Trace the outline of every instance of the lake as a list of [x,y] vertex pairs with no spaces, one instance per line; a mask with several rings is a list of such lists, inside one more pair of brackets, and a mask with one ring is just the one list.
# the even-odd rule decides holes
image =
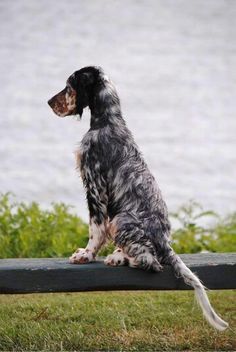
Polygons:
[[13,191],[18,200],[30,201],[35,200],[47,207],[52,202],[62,201],[74,205],[78,214],[84,219],[88,219],[85,197],[81,181],[75,169],[74,150],[89,126],[89,110],[85,112],[81,121],[71,118],[60,119],[55,116],[47,105],[47,100],[64,87],[67,77],[76,70],[86,65],[101,65],[115,84],[121,99],[123,114],[151,170],[158,182],[170,211],[175,210],[190,199],[200,202],[206,209],[211,208],[223,214],[236,210],[236,198],[236,2],[228,0],[191,1],[187,0],[109,1],[58,0],[54,1],[19,0],[15,1],[0,1],[0,27],[1,31],[0,56],[1,89],[0,102],[0,192]]

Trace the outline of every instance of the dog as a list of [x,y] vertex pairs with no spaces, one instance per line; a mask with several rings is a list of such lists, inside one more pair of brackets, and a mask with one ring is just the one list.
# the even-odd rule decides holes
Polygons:
[[170,243],[170,225],[167,208],[157,184],[142,156],[122,116],[119,97],[113,84],[100,67],[94,66],[89,66],[76,71],[68,78],[65,88],[49,100],[48,104],[58,116],[82,115],[84,108],[89,107],[91,113],[90,128],[83,138],[80,147],[77,152],[77,164],[85,187],[89,211],[89,240],[85,249],[80,248],[69,258],[70,263],[79,264],[87,263],[95,260],[97,253],[108,238],[112,239],[116,246],[116,250],[105,259],[105,264],[113,266],[127,265],[131,267],[160,272],[164,263],[172,266],[177,277],[182,277],[185,283],[194,288],[196,297],[206,319],[213,327],[219,330],[225,330],[228,324],[215,313],[209,301],[203,285],[197,277],[183,262],[173,250]]

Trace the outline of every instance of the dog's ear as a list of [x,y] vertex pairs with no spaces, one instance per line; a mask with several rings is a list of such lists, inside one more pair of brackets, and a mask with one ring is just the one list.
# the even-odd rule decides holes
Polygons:
[[84,88],[88,87],[92,85],[93,85],[93,84],[95,80],[94,73],[92,72],[85,72],[81,75],[80,80],[80,85],[83,86],[84,86]]
[[89,72],[89,71],[85,72],[80,72],[76,80],[77,100],[77,112],[80,116],[81,117],[83,113],[83,109],[89,105],[90,104],[91,96],[94,84],[96,80],[96,76],[94,71]]
[[81,118],[82,117],[83,111],[83,109],[87,106],[89,102],[87,89],[89,84],[89,79],[91,78],[84,75],[86,74],[82,74],[76,81],[77,102],[77,114],[79,114]]

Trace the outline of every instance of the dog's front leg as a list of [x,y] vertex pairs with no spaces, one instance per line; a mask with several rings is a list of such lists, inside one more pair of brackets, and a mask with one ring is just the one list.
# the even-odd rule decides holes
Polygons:
[[87,245],[86,248],[78,248],[74,254],[70,257],[70,263],[79,264],[87,263],[95,260],[96,255],[99,250],[104,243],[106,239],[105,221],[99,224],[98,224],[94,218],[90,218],[89,233],[89,240]]
[[106,201],[100,198],[98,192],[96,192],[96,198],[90,195],[92,194],[87,194],[89,209],[90,213],[89,230],[89,240],[86,248],[78,248],[74,254],[69,258],[70,263],[79,264],[87,263],[94,261],[98,252],[101,247],[105,242],[107,237],[107,232],[106,225],[107,221],[106,210]]

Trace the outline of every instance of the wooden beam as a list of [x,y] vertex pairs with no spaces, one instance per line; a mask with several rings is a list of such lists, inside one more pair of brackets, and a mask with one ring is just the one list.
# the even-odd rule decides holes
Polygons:
[[[0,293],[22,293],[45,292],[69,292],[92,291],[127,290],[185,290],[190,288],[184,284],[183,280],[179,279],[174,276],[173,269],[169,266],[165,266],[163,272],[159,273],[147,272],[138,269],[134,269],[127,267],[111,267],[104,265],[102,260],[92,263],[80,265],[69,264],[67,259],[54,258],[50,259],[0,259]],[[202,281],[204,285],[210,289],[236,289],[236,253],[218,254],[203,254],[181,255],[181,257],[186,264]]]

